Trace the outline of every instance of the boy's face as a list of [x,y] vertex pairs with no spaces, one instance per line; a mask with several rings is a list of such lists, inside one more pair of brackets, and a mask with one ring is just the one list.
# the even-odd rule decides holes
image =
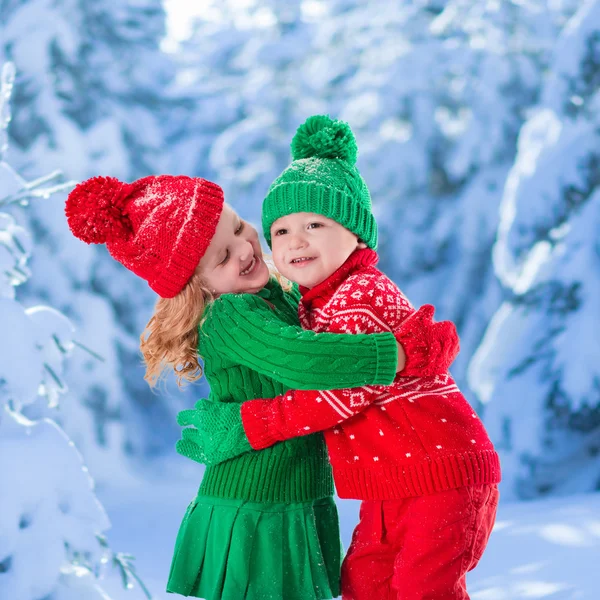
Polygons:
[[271,226],[272,252],[275,265],[280,273],[290,280],[308,288],[312,288],[324,281],[340,267],[357,248],[366,248],[366,244],[359,242],[358,237],[338,223],[319,214],[302,212],[284,216],[275,221]]

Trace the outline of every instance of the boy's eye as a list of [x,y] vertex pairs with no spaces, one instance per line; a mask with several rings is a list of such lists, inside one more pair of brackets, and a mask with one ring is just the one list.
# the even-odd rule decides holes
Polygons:
[[317,222],[313,222],[315,223],[310,223],[308,226],[309,229],[319,228],[322,227],[322,224]]
[[226,264],[229,258],[230,254],[229,255],[229,251],[227,248],[224,259],[221,261],[220,265],[222,265]]
[[235,235],[239,235],[243,230],[245,225],[243,221],[240,221],[240,223],[238,227],[235,232]]
[[274,235],[276,236],[283,235],[288,232],[287,231],[286,229],[279,229],[277,230],[276,230]]

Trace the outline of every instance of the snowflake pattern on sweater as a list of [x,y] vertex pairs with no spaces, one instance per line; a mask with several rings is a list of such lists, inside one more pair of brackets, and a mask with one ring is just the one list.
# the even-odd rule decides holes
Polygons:
[[[275,399],[249,401],[242,405],[242,419],[251,445],[257,449],[267,447],[278,441],[317,431],[324,431],[339,497],[366,499],[390,499],[432,493],[466,485],[496,483],[501,479],[498,457],[481,422],[447,371],[447,365],[436,353],[436,345],[424,349],[429,377],[398,375],[391,386],[373,386],[325,391],[306,391],[292,390]],[[391,331],[402,341],[402,331],[416,311],[397,286],[375,267],[378,254],[368,249],[355,252],[342,267],[328,279],[311,290],[304,290],[299,312],[302,327],[313,331],[349,334]],[[407,363],[411,360],[407,350]]]

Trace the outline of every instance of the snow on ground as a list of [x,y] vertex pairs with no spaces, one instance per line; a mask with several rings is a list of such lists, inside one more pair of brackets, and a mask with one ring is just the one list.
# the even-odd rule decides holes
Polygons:
[[[468,576],[469,591],[472,600],[598,600],[600,596],[600,493],[531,502],[501,504],[496,525],[486,553],[476,570]],[[173,546],[180,520],[188,503],[194,495],[201,476],[200,467],[196,482],[193,471],[188,481],[163,479],[126,488],[108,488],[97,492],[107,511],[114,527],[108,533],[113,550],[135,554],[138,573],[153,595],[154,600],[174,600],[179,597],[164,592]],[[352,530],[357,521],[359,501],[338,500],[344,546],[348,547]],[[118,589],[120,582],[116,574],[102,586],[109,593]],[[129,594],[130,600],[140,600],[144,597],[138,587]]]

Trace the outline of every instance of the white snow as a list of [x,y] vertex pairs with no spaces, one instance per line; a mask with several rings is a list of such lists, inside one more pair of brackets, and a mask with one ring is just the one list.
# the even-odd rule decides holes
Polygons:
[[[500,504],[497,521],[487,549],[479,565],[468,576],[468,589],[472,600],[597,600],[600,587],[600,572],[596,566],[600,548],[600,493],[565,498]],[[110,486],[99,495],[110,516],[113,526],[108,536],[113,546],[130,549],[135,556],[138,572],[153,594],[154,600],[167,600],[178,597],[164,592],[177,528],[189,501],[194,497],[202,470],[199,466],[195,478],[191,472],[187,480],[161,479],[131,490]],[[341,521],[343,546],[348,549],[352,531],[358,520],[359,501],[337,500]],[[143,599],[138,587],[127,597],[131,600]],[[113,579],[102,586],[109,591],[119,583]]]
[[6,573],[0,577],[0,598],[19,600],[44,597],[63,585],[64,569],[69,570],[68,560],[76,553],[81,553],[88,564],[101,563],[103,551],[96,538],[96,533],[101,533],[110,526],[107,516],[92,492],[92,481],[82,463],[80,455],[66,436],[54,422],[47,420],[31,423],[5,409],[0,419],[0,487],[12,493],[0,493],[0,561],[6,566]]

